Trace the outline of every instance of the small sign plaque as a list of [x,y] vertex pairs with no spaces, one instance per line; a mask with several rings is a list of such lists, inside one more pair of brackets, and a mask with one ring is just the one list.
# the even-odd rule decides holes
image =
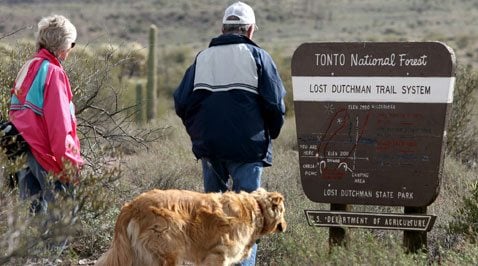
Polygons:
[[391,206],[427,206],[432,203],[438,194],[443,160],[446,122],[452,100],[455,77],[455,58],[451,49],[439,42],[417,42],[413,43],[305,43],[298,47],[292,58],[292,77],[301,179],[304,192],[310,200],[323,203],[384,205]]
[[363,213],[351,212],[346,212],[311,210],[305,210],[307,220],[310,226],[339,227],[355,227],[360,228],[383,229],[403,230],[412,231],[431,231],[437,216],[427,215],[392,214]]

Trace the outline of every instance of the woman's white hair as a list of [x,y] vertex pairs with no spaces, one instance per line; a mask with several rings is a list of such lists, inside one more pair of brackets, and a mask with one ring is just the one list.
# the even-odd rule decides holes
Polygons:
[[38,24],[38,28],[36,44],[38,49],[42,48],[46,49],[52,53],[56,56],[62,51],[69,49],[76,40],[77,36],[77,32],[75,27],[68,19],[61,15],[53,15],[46,17],[42,18]]

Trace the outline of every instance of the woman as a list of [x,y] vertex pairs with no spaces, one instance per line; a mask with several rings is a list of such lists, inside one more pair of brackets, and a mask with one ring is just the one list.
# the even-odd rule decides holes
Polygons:
[[80,144],[77,134],[77,127],[69,80],[61,64],[68,56],[75,43],[77,35],[76,28],[68,19],[60,15],[53,15],[41,19],[39,23],[36,42],[37,52],[35,56],[24,64],[17,76],[12,93],[9,116],[11,121],[22,135],[29,147],[27,154],[27,167],[17,173],[21,199],[32,198],[32,212],[45,211],[48,203],[54,199],[47,177],[48,173],[52,173],[59,178],[54,181],[54,191],[66,190],[74,180],[70,180],[68,176],[60,174],[65,168],[64,163],[68,162],[78,169],[84,164],[80,154]]

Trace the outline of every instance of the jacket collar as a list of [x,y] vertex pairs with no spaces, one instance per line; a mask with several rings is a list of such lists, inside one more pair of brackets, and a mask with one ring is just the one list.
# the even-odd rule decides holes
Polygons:
[[41,48],[37,53],[35,56],[36,57],[48,60],[51,63],[60,67],[61,67],[61,64],[59,60],[50,52],[47,49]]
[[234,44],[238,44],[243,43],[250,44],[254,46],[259,47],[258,45],[251,40],[245,36],[237,34],[224,34],[212,39],[209,45],[209,47],[223,45]]

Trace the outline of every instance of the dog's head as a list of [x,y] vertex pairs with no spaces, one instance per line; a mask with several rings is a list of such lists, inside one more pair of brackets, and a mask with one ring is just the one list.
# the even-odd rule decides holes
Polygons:
[[273,233],[278,232],[283,232],[286,230],[287,224],[284,217],[285,214],[284,199],[283,195],[278,192],[268,192],[261,188],[252,193],[253,194],[261,209],[262,214],[264,219],[264,223],[263,234]]

